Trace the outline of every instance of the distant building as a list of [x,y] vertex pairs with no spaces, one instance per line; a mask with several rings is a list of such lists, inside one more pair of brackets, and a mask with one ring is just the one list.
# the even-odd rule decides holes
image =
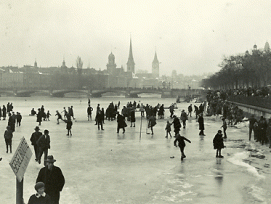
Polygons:
[[159,78],[159,62],[157,57],[157,53],[155,51],[154,61],[153,59],[152,66],[152,74],[153,78]]

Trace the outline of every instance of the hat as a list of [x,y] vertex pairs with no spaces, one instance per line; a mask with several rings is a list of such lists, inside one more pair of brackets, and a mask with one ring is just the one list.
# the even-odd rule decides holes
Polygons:
[[33,129],[35,130],[39,130],[41,129],[37,126]]
[[44,161],[48,162],[53,163],[56,161],[53,156],[54,155],[48,155],[46,160]]
[[45,185],[43,182],[38,182],[34,185],[36,186],[34,187],[36,191],[39,191],[37,190],[41,188],[46,186]]
[[222,131],[220,130],[218,130],[218,133],[222,133]]

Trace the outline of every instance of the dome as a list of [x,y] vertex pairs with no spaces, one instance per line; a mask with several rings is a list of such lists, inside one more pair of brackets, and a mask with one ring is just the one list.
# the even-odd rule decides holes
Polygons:
[[108,57],[109,60],[112,59],[114,60],[115,58],[114,53],[113,55],[112,51]]

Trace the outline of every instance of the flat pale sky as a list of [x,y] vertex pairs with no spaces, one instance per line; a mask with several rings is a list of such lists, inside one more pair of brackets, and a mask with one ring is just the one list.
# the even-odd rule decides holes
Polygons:
[[79,55],[84,63],[84,67],[89,67],[105,69],[108,61],[108,56],[112,51],[115,56],[117,67],[123,65],[126,71],[129,51],[129,44],[131,35],[134,60],[136,70],[141,69],[151,71],[152,63],[156,49],[160,67],[160,74],[170,75],[173,69],[185,75],[200,74],[211,72],[215,72],[219,70],[218,64],[222,62],[223,56],[235,55],[252,49],[253,45],[257,44],[258,48],[263,48],[265,43],[271,41],[271,0],[253,0],[141,0],[28,0],[0,0],[0,7],[0,36],[1,40],[0,51],[0,66],[14,66],[33,65],[36,58],[39,67],[60,66],[64,56],[67,67],[76,66],[76,59]]

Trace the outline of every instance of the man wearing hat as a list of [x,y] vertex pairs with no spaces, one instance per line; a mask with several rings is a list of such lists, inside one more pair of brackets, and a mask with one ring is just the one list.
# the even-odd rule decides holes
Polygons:
[[38,139],[42,136],[42,133],[38,131],[41,129],[37,126],[36,126],[34,130],[35,130],[34,134],[33,132],[31,137],[30,140],[32,145],[34,146],[35,156],[36,157],[35,160],[38,161],[39,155],[39,149],[37,143]]
[[46,162],[47,162],[45,167],[42,168],[39,172],[36,182],[43,182],[45,185],[45,191],[51,198],[51,203],[54,204],[59,204],[60,194],[60,190],[61,192],[65,183],[65,179],[60,168],[56,166],[54,166],[54,162],[56,161],[52,155],[48,155],[47,158]]
[[37,182],[35,186],[35,191],[36,189],[37,193],[32,195],[29,199],[28,204],[50,204],[52,203],[49,195],[48,195],[44,192],[45,190],[45,184],[42,182]]

